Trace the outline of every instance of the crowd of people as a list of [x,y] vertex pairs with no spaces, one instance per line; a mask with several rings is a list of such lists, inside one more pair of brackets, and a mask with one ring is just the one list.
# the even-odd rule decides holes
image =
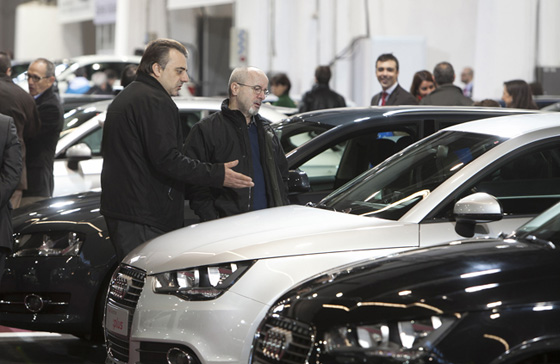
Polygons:
[[[455,85],[456,74],[452,65],[448,62],[440,62],[434,67],[433,72],[422,70],[415,72],[409,92],[399,85],[399,61],[392,53],[382,54],[377,58],[375,72],[382,91],[372,97],[370,105],[374,106],[413,105],[474,106],[501,107],[498,101],[490,99],[484,99],[480,101],[473,101],[474,70],[470,67],[465,67],[460,74],[461,82],[465,85],[462,89]],[[329,108],[346,106],[344,97],[337,93],[329,87],[331,72],[329,66],[318,66],[315,72],[315,84],[312,89],[304,94],[298,105],[289,95],[291,84],[288,76],[284,73],[279,73],[271,78],[271,87],[274,95],[278,96],[278,101],[271,103],[278,106],[297,107],[300,112]],[[502,99],[505,107],[531,109],[538,109],[533,99],[533,95],[537,94],[538,83],[529,84],[523,80],[512,80],[504,83],[504,87]]]
[[[121,75],[123,90],[118,93],[108,109],[103,131],[102,152],[104,159],[101,177],[101,213],[105,218],[111,239],[120,259],[142,242],[182,226],[185,196],[202,221],[287,204],[288,165],[283,150],[269,122],[257,113],[271,91],[277,98],[273,105],[297,109],[301,112],[346,106],[345,98],[330,88],[331,68],[322,64],[315,69],[315,85],[297,102],[290,97],[291,83],[286,73],[279,73],[269,78],[264,71],[254,67],[240,67],[233,70],[228,83],[228,94],[219,111],[198,122],[185,140],[182,134],[177,106],[172,99],[189,79],[187,65],[188,52],[181,43],[170,39],[157,39],[148,44],[138,66],[128,66]],[[2,161],[0,173],[0,265],[11,250],[11,209],[51,196],[53,192],[53,164],[56,145],[63,126],[63,107],[54,87],[56,81],[54,64],[46,58],[38,58],[30,64],[27,73],[29,92],[14,84],[11,78],[11,61],[8,54],[0,52],[0,130],[0,149]],[[432,72],[424,69],[415,73],[409,92],[399,85],[399,60],[392,54],[382,54],[377,58],[375,72],[382,91],[372,97],[370,105],[463,105],[500,106],[496,101],[486,99],[474,104],[472,98],[474,71],[466,67],[461,74],[464,89],[455,86],[455,71],[449,62],[438,63]],[[109,71],[92,74],[93,85],[79,73],[67,91],[95,94],[114,93],[113,83],[118,77]],[[504,82],[503,99],[506,107],[536,109],[530,86],[522,79]]]

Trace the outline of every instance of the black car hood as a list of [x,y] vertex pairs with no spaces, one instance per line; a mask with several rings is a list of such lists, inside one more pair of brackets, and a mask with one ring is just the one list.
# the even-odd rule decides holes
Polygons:
[[382,321],[443,315],[458,315],[471,311],[486,310],[560,300],[560,269],[558,251],[546,245],[508,240],[478,240],[417,250],[363,264],[349,266],[344,269],[331,271],[298,287],[284,296],[275,310],[297,320],[332,326],[337,323],[361,322],[364,318]]
[[101,192],[87,192],[67,196],[45,199],[17,209],[13,210],[12,215],[13,229],[15,233],[20,233],[38,231],[44,229],[44,224],[49,223],[49,229],[57,226],[62,229],[70,225],[73,226],[73,230],[99,230],[105,229],[104,221],[99,211]]

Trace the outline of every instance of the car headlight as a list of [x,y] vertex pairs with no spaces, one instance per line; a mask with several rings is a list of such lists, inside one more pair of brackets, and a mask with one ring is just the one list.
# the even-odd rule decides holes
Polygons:
[[14,257],[35,256],[73,256],[78,255],[85,240],[85,236],[79,233],[64,231],[52,231],[47,233],[19,234],[14,234]]
[[323,343],[326,354],[338,357],[351,356],[383,357],[404,362],[415,359],[425,354],[449,329],[458,317],[436,316],[424,319],[403,321],[395,323],[338,327],[330,330],[325,334]]
[[209,266],[204,266],[191,268],[180,270],[165,272],[154,275],[153,286],[153,292],[160,294],[170,294],[175,295],[183,299],[194,301],[215,299],[228,289],[250,268],[254,261],[241,261],[243,262],[226,263]]

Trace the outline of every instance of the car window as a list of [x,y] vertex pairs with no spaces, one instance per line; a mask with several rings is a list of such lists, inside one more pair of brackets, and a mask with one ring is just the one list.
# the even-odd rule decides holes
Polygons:
[[297,167],[308,175],[312,191],[330,191],[341,186],[365,171],[375,166],[410,144],[417,139],[414,124],[407,127],[395,128],[385,127],[367,131],[368,132],[350,136],[333,144],[326,146],[310,159]]
[[320,124],[308,122],[304,122],[296,119],[297,120],[289,120],[285,122],[282,122],[272,125],[285,153],[287,153],[300,146],[331,128],[331,126],[324,124]]
[[102,132],[102,128],[96,128],[92,132],[78,140],[74,145],[81,143],[86,143],[92,152],[92,156],[101,156],[101,146]]
[[397,220],[442,183],[459,171],[470,162],[502,142],[504,139],[495,136],[457,132],[442,132],[426,138],[399,156],[385,161],[331,194],[322,201],[320,207],[361,215]]
[[77,127],[83,124],[83,123],[100,114],[99,110],[95,108],[86,108],[84,109],[75,109],[68,112],[64,115],[64,122],[62,131],[60,134],[59,139],[71,132]]
[[527,148],[511,157],[498,163],[475,182],[469,184],[462,194],[458,196],[439,213],[438,217],[448,219],[452,217],[453,202],[473,192],[486,192],[496,197],[500,203],[506,216],[527,215],[532,215],[540,213],[560,200],[560,145],[557,141],[544,144],[540,143],[539,147]]

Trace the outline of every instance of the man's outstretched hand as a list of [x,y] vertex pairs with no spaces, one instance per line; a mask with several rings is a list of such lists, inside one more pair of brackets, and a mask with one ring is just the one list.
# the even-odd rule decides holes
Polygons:
[[225,172],[224,184],[223,182],[224,187],[237,188],[242,188],[253,187],[254,185],[251,178],[240,173],[236,172],[231,168],[235,167],[238,163],[238,159],[234,161],[228,162],[224,164]]

